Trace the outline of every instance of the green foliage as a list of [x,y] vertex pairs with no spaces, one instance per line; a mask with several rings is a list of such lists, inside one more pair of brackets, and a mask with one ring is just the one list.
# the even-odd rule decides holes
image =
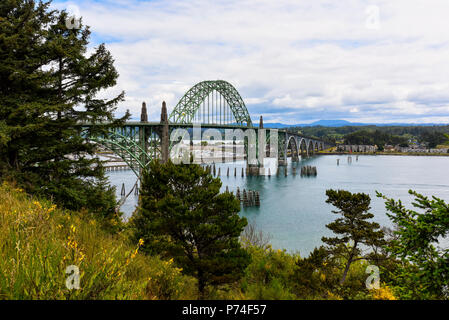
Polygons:
[[449,140],[448,135],[442,132],[434,131],[425,131],[420,135],[419,139],[422,143],[423,142],[427,143],[429,148],[435,148],[438,146],[436,145],[447,143]]
[[345,279],[344,286],[340,284],[341,276],[341,270],[347,265],[347,260],[335,256],[326,248],[321,246],[310,253],[308,258],[301,258],[297,260],[294,278],[295,290],[296,295],[302,299],[372,299],[371,294],[366,287],[365,282],[367,278],[366,269],[369,264],[366,260],[355,258],[353,261]]
[[422,212],[406,209],[400,200],[396,201],[377,192],[377,195],[385,199],[389,217],[397,227],[394,233],[396,237],[389,242],[388,249],[393,255],[401,261],[401,266],[395,270],[393,282],[396,286],[395,288],[402,298],[409,299],[447,299],[449,294],[448,290],[449,276],[449,250],[438,247],[438,241],[449,235],[449,205],[441,199],[434,197],[430,199],[410,189],[409,193],[415,197],[413,204],[414,207],[422,210]]
[[[149,257],[139,253],[141,242],[129,244],[127,238],[122,234],[111,234],[104,231],[104,226],[86,212],[74,212],[60,209],[49,201],[30,197],[21,189],[4,183],[0,188],[0,241],[1,245],[0,256],[0,299],[163,299],[174,299],[191,297],[195,291],[191,278],[182,275],[180,270],[172,265],[172,261],[164,261],[157,257]],[[71,265],[76,265],[80,272],[80,289],[67,289],[66,284],[66,268]]]
[[303,299],[322,299],[329,298],[329,291],[335,288],[340,272],[337,265],[327,249],[322,246],[314,249],[307,258],[299,258],[296,262],[295,274],[294,275],[295,291],[298,296]]
[[380,228],[379,224],[375,222],[369,222],[368,220],[375,216],[367,211],[370,210],[370,199],[369,195],[362,193],[357,193],[353,194],[349,191],[341,190],[337,191],[330,189],[325,192],[328,198],[326,202],[331,204],[340,210],[331,212],[343,216],[325,226],[341,237],[323,237],[322,241],[328,245],[327,249],[335,257],[344,259],[346,263],[340,283],[342,285],[345,280],[351,264],[353,262],[361,259],[361,252],[360,245],[364,245],[370,247],[383,245],[384,232],[378,228]]
[[305,135],[322,139],[331,143],[343,140],[351,144],[368,144],[372,145],[376,144],[381,148],[385,143],[388,144],[406,146],[409,139],[416,138],[422,142],[429,143],[431,148],[434,144],[432,138],[437,138],[437,144],[442,144],[449,140],[447,137],[449,130],[449,125],[441,126],[385,126],[366,125],[362,126],[353,126],[331,127],[315,126],[296,128],[291,129],[297,131],[300,129],[301,133]]
[[50,197],[57,203],[69,209],[77,210],[87,207],[101,216],[113,216],[115,201],[114,190],[104,182],[104,171],[99,160],[91,157],[94,153],[96,147],[82,136],[81,122],[97,123],[101,121],[110,121],[109,125],[100,127],[94,126],[86,134],[92,134],[119,124],[129,116],[114,121],[114,111],[118,102],[123,101],[123,93],[111,99],[100,99],[96,97],[99,91],[113,87],[118,76],[112,57],[103,44],[99,46],[88,56],[90,30],[81,23],[80,28],[67,29],[65,22],[67,15],[66,11],[49,10],[49,2],[40,2],[20,0],[4,0],[0,6],[0,171],[2,176],[16,181],[28,192]]
[[242,281],[242,291],[247,299],[259,299],[266,300],[275,299],[277,300],[294,299],[295,295],[291,291],[291,281],[294,271],[296,257],[285,252],[285,250],[275,250],[269,245],[265,247],[248,246],[247,250],[251,257],[251,262],[245,272],[245,276]]
[[408,146],[407,139],[399,136],[397,136],[378,130],[371,131],[367,130],[361,130],[345,135],[344,140],[344,144],[369,145],[377,145],[381,150],[385,144],[395,145],[400,144],[404,146]]
[[149,171],[144,173],[141,187],[140,198],[141,203],[138,211],[130,222],[135,230],[134,239],[142,238],[145,242],[144,248],[146,252],[174,258],[176,263],[183,268],[183,272],[198,279],[198,291],[203,298],[206,285],[216,285],[233,282],[241,278],[244,269],[249,262],[249,257],[245,250],[241,248],[238,238],[247,223],[245,218],[240,218],[238,214],[240,207],[239,201],[229,192],[220,194],[221,180],[204,171],[199,165],[175,165],[170,161],[164,165],[155,160],[150,166]]

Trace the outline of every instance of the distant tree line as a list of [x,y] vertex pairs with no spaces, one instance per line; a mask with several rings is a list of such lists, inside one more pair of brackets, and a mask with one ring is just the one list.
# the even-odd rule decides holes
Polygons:
[[414,139],[418,142],[425,144],[430,148],[434,148],[442,144],[447,144],[449,141],[449,125],[435,126],[381,126],[369,125],[367,126],[354,126],[332,127],[317,126],[305,127],[296,127],[291,129],[305,135],[318,138],[326,141],[332,143],[342,142],[350,144],[366,144],[382,146],[387,144],[407,146],[410,139]]
[[428,147],[431,148],[436,148],[438,145],[447,143],[449,141],[449,137],[447,133],[445,133],[437,131],[425,131],[420,135],[419,140],[421,142],[427,143]]
[[345,134],[344,141],[345,144],[366,145],[377,145],[381,151],[384,145],[388,144],[391,145],[400,145],[405,147],[408,146],[408,139],[400,136],[394,135],[378,130],[371,131],[367,130],[360,130],[346,135]]

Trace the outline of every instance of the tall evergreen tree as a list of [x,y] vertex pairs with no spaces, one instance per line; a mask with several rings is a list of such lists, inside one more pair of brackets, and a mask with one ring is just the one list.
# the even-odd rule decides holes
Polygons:
[[364,245],[370,247],[374,247],[382,245],[384,240],[384,233],[380,228],[379,224],[375,222],[369,222],[368,220],[374,217],[373,213],[369,213],[371,200],[369,195],[362,193],[358,193],[352,194],[351,192],[343,190],[334,190],[330,189],[325,192],[328,198],[326,202],[331,204],[340,210],[331,212],[342,216],[331,223],[326,225],[326,227],[341,237],[322,237],[322,241],[327,244],[329,252],[335,256],[343,258],[345,262],[344,270],[340,281],[340,285],[344,283],[351,264],[356,261],[367,257],[361,256],[361,250],[360,245]]
[[199,165],[176,165],[171,162],[163,165],[156,161],[151,164],[149,172],[144,174],[140,193],[141,203],[139,209],[131,221],[135,231],[135,240],[142,238],[145,244],[143,248],[147,253],[158,254],[168,257],[174,257],[175,261],[183,268],[184,272],[197,278],[200,297],[204,298],[205,289],[207,285],[215,285],[237,281],[250,261],[249,255],[241,246],[239,242],[239,235],[247,224],[246,218],[240,218],[238,214],[240,207],[239,201],[230,192],[220,193],[221,181],[202,169]]
[[[128,117],[128,112],[122,119],[114,120],[114,113],[117,103],[123,100],[124,92],[110,99],[97,98],[99,91],[115,86],[118,74],[113,65],[113,58],[103,44],[93,49],[93,54],[87,55],[89,43],[90,30],[80,22],[79,28],[67,28],[66,23],[68,16],[65,11],[49,10],[50,2],[26,0],[4,0],[0,5],[0,169],[3,177],[13,178],[26,188],[27,192],[38,193],[50,196],[58,203],[70,209],[78,209],[88,207],[103,214],[108,215],[114,212],[115,198],[113,190],[107,186],[104,176],[104,170],[99,160],[91,157],[95,151],[95,145],[84,138],[91,134],[101,132],[119,124]],[[97,123],[108,121],[108,125],[98,125],[83,133],[80,124],[84,122]]]

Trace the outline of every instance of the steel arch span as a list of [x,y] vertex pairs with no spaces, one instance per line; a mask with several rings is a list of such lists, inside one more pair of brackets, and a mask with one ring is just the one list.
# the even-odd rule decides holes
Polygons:
[[[195,115],[200,109],[201,105],[207,101],[209,108],[209,98],[214,92],[218,92],[220,95],[220,111],[218,111],[218,106],[216,105],[216,113],[220,112],[220,120],[218,124],[223,124],[223,117],[227,115],[221,111],[228,107],[231,111],[236,123],[239,125],[247,127],[252,127],[252,122],[248,111],[242,98],[236,89],[229,82],[221,80],[216,80],[214,81],[203,81],[198,83],[188,90],[180,100],[171,113],[169,117],[170,122],[181,124],[189,124],[193,123]],[[208,116],[210,115],[210,111],[208,111]],[[225,99],[222,101],[221,96]],[[217,94],[215,96],[218,101]]]

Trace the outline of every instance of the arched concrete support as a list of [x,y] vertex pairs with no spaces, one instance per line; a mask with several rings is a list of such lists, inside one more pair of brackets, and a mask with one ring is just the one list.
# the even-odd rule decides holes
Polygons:
[[287,152],[290,146],[292,161],[296,162],[299,161],[299,153],[298,148],[297,137],[295,136],[291,136],[288,138],[287,147]]
[[299,148],[301,155],[301,157],[306,157],[308,156],[307,143],[306,139],[302,138],[301,137],[299,144]]
[[308,145],[308,155],[310,156],[314,154],[314,151],[313,140],[309,140]]

